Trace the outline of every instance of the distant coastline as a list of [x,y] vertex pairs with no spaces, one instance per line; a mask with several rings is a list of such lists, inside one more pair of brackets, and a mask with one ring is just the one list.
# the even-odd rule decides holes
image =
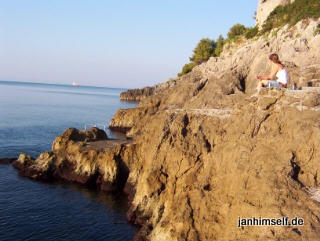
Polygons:
[[[49,83],[37,82],[19,81],[14,81],[0,80],[0,85],[3,84],[22,84],[40,85],[63,86],[64,87],[74,87],[70,84],[57,84]],[[117,88],[115,87],[99,86],[82,85],[78,87],[93,88],[104,88],[118,90],[125,91],[130,89],[128,88]]]

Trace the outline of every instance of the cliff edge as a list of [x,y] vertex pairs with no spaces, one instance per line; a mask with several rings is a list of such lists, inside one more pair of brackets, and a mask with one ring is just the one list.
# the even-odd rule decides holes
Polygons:
[[260,26],[258,27],[261,27],[270,14],[277,6],[281,5],[285,5],[293,2],[295,0],[259,0],[258,5],[258,6],[255,18],[256,18],[256,24]]
[[[23,154],[14,164],[23,174],[36,179],[55,178],[97,185],[107,191],[123,190],[129,194],[131,205],[127,215],[129,222],[142,226],[135,239],[146,240],[315,240],[320,236],[319,192],[320,188],[320,53],[320,34],[316,30],[320,24],[319,20],[306,19],[291,27],[287,26],[260,37],[226,46],[220,58],[212,57],[205,63],[198,65],[188,74],[160,85],[141,98],[136,109],[119,109],[110,123],[110,127],[126,132],[131,143],[116,143],[107,146],[108,139],[104,132],[94,129],[89,131],[67,130],[54,141],[52,151],[41,155],[35,160]],[[269,73],[268,56],[274,52],[278,53],[289,72],[291,80],[289,86],[295,84],[299,90],[270,88],[263,89],[257,96],[253,95],[257,84],[256,75]],[[303,218],[303,225],[265,226],[239,226],[239,218]]]
[[[143,225],[138,236],[153,240],[249,240],[284,239],[289,240],[316,239],[320,236],[319,221],[319,205],[316,193],[319,189],[320,153],[320,92],[319,88],[320,78],[320,35],[314,35],[315,30],[319,24],[319,20],[300,21],[293,29],[286,26],[268,35],[231,46],[218,58],[211,57],[208,62],[195,67],[191,72],[177,79],[175,85],[141,100],[137,108],[129,111],[121,110],[121,120],[131,119],[127,135],[135,138],[136,148],[135,163],[131,168],[125,189],[130,191],[132,198],[132,204],[127,216],[131,222]],[[257,97],[251,96],[256,86],[256,75],[269,72],[268,55],[276,51],[289,71],[291,80],[290,85],[295,84],[299,90],[281,89],[264,89]],[[304,219],[304,226],[272,226],[238,227],[238,217],[247,218],[255,217],[290,218],[298,217]],[[112,122],[117,123],[118,112]],[[132,118],[132,113],[140,118]]]

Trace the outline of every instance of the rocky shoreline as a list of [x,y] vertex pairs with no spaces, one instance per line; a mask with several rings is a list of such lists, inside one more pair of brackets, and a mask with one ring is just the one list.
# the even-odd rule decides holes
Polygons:
[[[51,151],[43,153],[36,159],[26,154],[20,154],[19,158],[1,158],[0,161],[5,164],[12,164],[18,171],[20,175],[36,180],[51,182],[59,180],[76,183],[92,188],[107,192],[124,193],[128,196],[129,203],[132,202],[135,193],[135,189],[133,184],[127,181],[130,170],[135,163],[135,141],[129,138],[125,140],[115,139],[109,139],[104,131],[94,127],[89,130],[78,130],[74,128],[70,128],[64,131],[61,135],[56,137],[53,143]],[[135,226],[142,227],[147,222],[147,218],[141,215],[135,210],[129,209],[127,213],[127,218],[128,222]],[[140,232],[136,235],[135,240],[143,240],[145,236],[145,228],[141,228]]]
[[[310,81],[316,83],[320,76],[320,35],[312,35],[320,20],[310,22],[306,27],[301,21],[293,30],[286,27],[279,30],[277,38],[270,33],[269,39],[261,38],[225,51],[221,57],[212,59],[194,68],[192,72],[177,79],[171,80],[155,91],[131,91],[130,98],[141,101],[136,108],[118,110],[110,122],[110,129],[123,131],[130,140],[110,140],[104,132],[96,128],[85,131],[70,128],[55,139],[51,151],[43,153],[36,159],[23,154],[13,164],[23,175],[39,180],[60,179],[95,186],[107,192],[122,191],[128,193],[131,204],[127,214],[128,221],[141,227],[136,240],[279,240],[319,239],[320,233],[319,203],[310,194],[310,190],[318,190],[320,186],[320,87],[306,87]],[[276,49],[289,70],[292,80],[301,90],[267,88],[252,97],[256,84],[255,75],[268,71],[265,59]],[[248,218],[253,217],[300,217],[304,219],[304,226],[293,227],[287,226],[237,227],[238,217]],[[141,98],[141,92],[149,94]]]
[[132,141],[128,140],[119,140],[109,139],[104,131],[94,127],[89,130],[79,130],[72,128],[65,130],[63,134],[55,138],[50,152],[45,152],[35,159],[28,155],[24,154],[20,154],[19,158],[13,162],[13,166],[18,169],[20,174],[36,180],[42,180],[46,181],[61,180],[83,184],[96,187],[103,191],[112,192],[121,190],[125,185],[128,174],[128,167],[122,160],[121,155],[126,152],[122,150],[132,145]]
[[163,83],[161,83],[151,87],[149,86],[139,89],[130,89],[124,92],[120,93],[120,100],[131,101],[140,101],[152,95],[156,95],[156,94],[160,93],[166,89],[173,87],[176,83],[177,79],[169,79],[169,80]]
[[[220,58],[212,58],[207,62],[198,66],[190,73],[176,80],[175,85],[141,100],[138,107],[133,110],[119,110],[112,120],[113,125],[125,123],[127,135],[134,137],[137,144],[137,164],[130,170],[127,183],[131,183],[134,195],[127,219],[140,217],[137,222],[143,224],[141,234],[146,238],[152,240],[219,240],[252,239],[256,240],[275,239],[297,240],[302,239],[316,239],[320,234],[316,215],[319,205],[309,191],[318,190],[320,185],[318,175],[320,168],[318,160],[320,153],[319,145],[320,91],[318,85],[320,78],[320,56],[317,50],[320,45],[320,37],[312,35],[318,23],[319,19],[306,25],[302,21],[293,29],[285,28],[278,30],[278,36],[269,35],[267,40],[261,38],[227,50]],[[291,83],[296,85],[299,90],[281,89],[265,89],[257,96],[250,97],[256,86],[255,74],[268,72],[269,67],[265,64],[269,54],[277,50],[290,73]],[[256,227],[239,229],[236,223],[239,216],[279,217],[292,215],[301,216],[306,221],[304,227],[266,227],[262,228]],[[301,38],[289,37],[301,35]]]
[[[275,215],[279,212],[289,216],[294,212],[306,220],[307,226],[298,229],[304,236],[311,239],[320,234],[312,228],[319,222],[311,218],[319,207],[306,192],[308,187],[316,187],[318,183],[317,175],[320,165],[316,160],[319,154],[320,136],[319,128],[314,124],[319,123],[320,90],[316,88],[306,88],[298,91],[275,89],[264,89],[258,97],[234,96],[238,104],[231,109],[186,109],[170,108],[160,109],[144,120],[150,123],[142,122],[144,133],[140,134],[133,128],[134,138],[130,140],[110,140],[103,131],[95,128],[85,131],[80,131],[73,128],[68,129],[54,140],[51,152],[42,153],[36,160],[22,153],[13,164],[21,174],[36,180],[63,180],[83,184],[109,192],[124,191],[128,196],[131,204],[127,214],[127,219],[131,224],[141,227],[134,240],[184,239],[193,240],[258,237],[258,230],[232,236],[224,234],[202,229],[200,225],[226,225],[233,233],[240,229],[232,226],[232,218],[256,211],[261,215],[266,215],[269,211]],[[285,227],[283,234],[280,227],[274,237],[297,239],[296,233]],[[225,202],[230,206],[224,211],[232,217],[228,219],[221,212]],[[178,232],[173,236],[162,236],[166,229]],[[178,231],[175,224],[179,219],[183,220],[182,230]],[[209,221],[202,223],[201,218],[208,216],[217,221]],[[217,217],[214,205],[221,210]],[[158,233],[158,228],[165,229]],[[272,193],[267,198],[266,193]],[[278,203],[279,198],[284,201]]]

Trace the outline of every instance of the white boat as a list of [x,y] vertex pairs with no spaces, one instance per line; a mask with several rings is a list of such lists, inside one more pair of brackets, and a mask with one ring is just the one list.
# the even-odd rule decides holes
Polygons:
[[72,86],[76,87],[80,86],[78,82],[77,84],[74,80],[72,83]]

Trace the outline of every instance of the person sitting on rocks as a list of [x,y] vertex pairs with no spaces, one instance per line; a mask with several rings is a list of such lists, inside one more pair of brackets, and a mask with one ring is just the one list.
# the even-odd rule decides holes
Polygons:
[[272,65],[272,69],[270,75],[266,76],[257,76],[258,80],[260,80],[257,87],[258,91],[259,92],[262,87],[271,87],[286,88],[289,81],[289,76],[287,71],[284,67],[284,65],[280,62],[279,57],[278,55],[274,53],[269,56],[269,60],[271,61]]

